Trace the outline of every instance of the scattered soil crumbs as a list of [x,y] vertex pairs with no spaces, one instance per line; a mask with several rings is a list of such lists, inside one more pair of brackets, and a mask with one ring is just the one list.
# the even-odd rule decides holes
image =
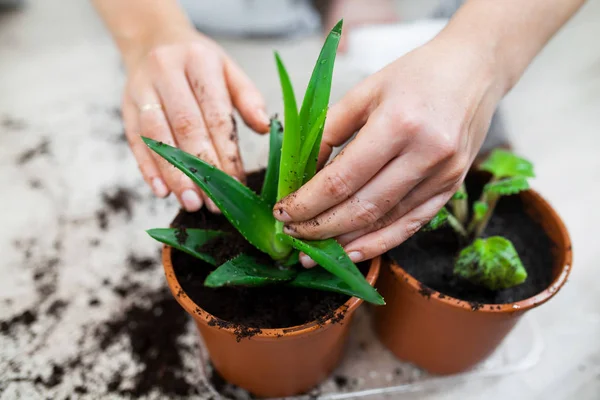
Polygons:
[[127,220],[131,219],[133,212],[132,204],[140,197],[135,192],[130,189],[123,187],[118,187],[116,190],[108,192],[103,192],[101,196],[102,198],[103,206],[100,210],[96,211],[96,216],[98,227],[102,230],[107,230],[109,223],[109,216],[124,213]]
[[6,115],[1,118],[0,119],[0,126],[5,129],[8,130],[18,131],[23,130],[27,127],[27,125],[23,119],[19,119],[9,116]]
[[34,159],[40,156],[49,155],[50,153],[49,147],[50,143],[47,138],[42,140],[39,144],[27,150],[22,153],[17,157],[16,162],[19,165],[23,165],[28,163]]
[[120,187],[113,193],[108,193],[104,192],[102,195],[102,199],[108,211],[114,213],[124,212],[129,220],[132,215],[132,204],[138,197],[134,192],[127,188]]
[[130,269],[135,272],[140,272],[145,271],[152,270],[158,265],[156,259],[149,257],[139,257],[134,254],[129,254],[127,259],[127,263]]
[[51,303],[51,304],[46,311],[46,314],[57,318],[61,316],[63,312],[66,308],[68,304],[66,301],[59,299]]
[[155,390],[167,396],[183,396],[197,394],[198,390],[192,383],[187,381],[184,376],[185,371],[181,351],[184,347],[179,338],[185,333],[189,319],[186,313],[173,298],[168,289],[162,289],[156,292],[146,293],[138,293],[138,297],[147,301],[144,305],[140,304],[133,304],[126,308],[122,313],[99,328],[95,334],[98,340],[98,345],[103,352],[124,336],[130,344],[134,361],[139,364],[139,369],[134,378],[132,387],[122,385],[126,378],[118,371],[113,375],[107,385],[107,392],[131,396],[135,398],[146,395]]
[[21,326],[24,327],[28,327],[32,324],[36,322],[38,318],[37,311],[28,309],[6,320],[0,321],[0,333],[3,335],[8,335],[15,334],[16,329]]

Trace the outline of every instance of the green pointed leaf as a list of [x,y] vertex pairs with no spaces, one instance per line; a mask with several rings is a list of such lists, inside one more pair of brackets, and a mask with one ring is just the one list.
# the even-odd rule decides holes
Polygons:
[[475,201],[473,205],[473,217],[476,222],[478,222],[482,220],[489,208],[488,204],[482,201]]
[[288,73],[278,53],[275,53],[275,57],[283,95],[284,105],[284,131],[281,157],[277,201],[298,189],[302,183],[303,166],[298,161],[302,142],[301,140],[296,100]]
[[523,177],[512,177],[490,182],[484,186],[484,192],[488,193],[492,193],[503,196],[516,194],[522,191],[529,189],[527,178]]
[[[336,54],[342,31],[343,20],[340,20],[329,33],[326,39],[312,73],[303,101],[299,117],[300,133],[303,138],[307,136],[317,122],[321,113],[326,112],[329,103],[334,65]],[[306,165],[303,169],[304,174],[303,179],[303,184],[314,176],[323,132],[323,128],[319,128],[317,132],[316,138],[313,142],[312,149]]]
[[369,284],[353,262],[350,259],[340,244],[333,239],[317,241],[306,241],[294,238],[288,235],[282,234],[278,234],[282,241],[287,243],[306,254],[318,264],[342,280],[354,291],[356,296],[374,304],[383,305],[385,302],[379,293]]
[[509,288],[523,283],[527,277],[527,273],[522,263],[516,250],[510,241],[500,236],[495,236],[484,239],[476,239],[472,244],[461,251],[455,263],[454,274],[455,274],[476,284],[486,287],[491,290],[497,290]]
[[275,238],[275,220],[272,214],[271,207],[266,203],[254,192],[227,174],[202,160],[174,147],[143,137],[144,142],[154,151],[189,177],[210,197],[230,222],[252,245],[276,259],[284,258],[290,253],[291,248]]
[[517,156],[509,151],[501,149],[496,149],[491,152],[489,157],[481,164],[480,169],[492,173],[495,178],[518,177],[531,178],[535,176],[532,163],[524,159]]
[[215,259],[210,255],[200,251],[203,245],[214,238],[226,234],[220,231],[199,229],[183,228],[159,228],[157,229],[151,229],[146,231],[151,237],[160,242],[191,255],[212,265],[215,265]]
[[204,282],[205,286],[216,288],[226,286],[262,286],[292,280],[296,275],[296,270],[291,268],[279,268],[272,265],[264,265],[254,258],[245,254],[240,255],[226,262],[210,273]]
[[269,158],[264,181],[261,193],[261,198],[271,207],[277,202],[277,195],[279,175],[283,136],[283,128],[279,120],[272,118],[270,125],[270,135]]
[[327,113],[327,109],[325,109],[319,116],[316,121],[308,135],[304,139],[301,150],[299,160],[300,165],[307,165],[312,152],[314,147],[315,141],[320,140],[319,138],[323,131],[324,126]]
[[466,200],[468,196],[467,197],[467,192],[464,190],[464,186],[460,186],[462,187],[456,192],[454,194],[451,199],[452,200]]
[[450,214],[446,207],[442,207],[438,212],[421,230],[424,231],[432,231],[438,229],[447,223]]
[[338,277],[321,267],[318,266],[313,268],[301,270],[293,280],[287,283],[292,286],[340,293],[352,296],[360,297],[360,293],[358,293],[354,290],[352,290],[348,284]]

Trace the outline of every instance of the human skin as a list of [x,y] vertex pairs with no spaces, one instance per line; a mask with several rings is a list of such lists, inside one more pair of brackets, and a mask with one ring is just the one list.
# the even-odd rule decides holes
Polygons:
[[[285,232],[296,237],[311,239],[337,238],[353,261],[357,262],[375,257],[400,244],[417,231],[437,213],[459,187],[482,144],[498,102],[515,84],[531,61],[553,35],[583,4],[584,0],[470,0],[463,5],[440,34],[430,42],[393,62],[355,87],[330,109],[325,127],[320,157],[321,164],[330,156],[333,147],[342,145],[358,130],[357,135],[339,155],[304,186],[275,205],[274,216],[285,223]],[[305,267],[315,266],[313,261],[304,254],[300,258]]]
[[[454,16],[446,28],[430,42],[397,60],[359,84],[330,109],[326,123],[320,158],[322,166],[334,147],[343,144],[358,130],[358,134],[339,156],[299,190],[281,201],[274,208],[274,217],[286,223],[285,229],[290,235],[310,239],[337,237],[355,262],[374,257],[400,244],[418,230],[443,206],[462,182],[484,139],[497,104],[518,80],[530,62],[552,36],[585,1],[581,0],[469,0]],[[181,148],[209,162],[241,180],[244,174],[231,115],[235,107],[250,128],[261,133],[268,132],[268,120],[262,96],[246,75],[216,43],[193,28],[175,0],[94,0],[95,5],[112,33],[124,59],[128,75],[122,110],[128,140],[145,179],[161,198],[173,191],[187,211],[197,211],[205,202],[211,211],[218,212],[216,206],[185,176],[146,148],[140,138],[141,134]],[[337,21],[336,12],[352,13],[351,4],[360,4],[358,0],[334,0],[326,21]],[[303,254],[301,261],[307,267],[315,263]],[[358,25],[363,11],[350,19]],[[387,15],[375,13],[368,18],[377,19]]]
[[[258,133],[267,133],[269,121],[262,95],[242,70],[219,45],[192,25],[176,0],[94,0],[94,4],[114,38],[126,66],[127,80],[122,102],[122,113],[128,142],[144,178],[157,196],[164,197],[173,192],[183,207],[189,212],[198,211],[205,203],[212,212],[220,212],[212,201],[198,189],[191,180],[148,149],[141,140],[141,135],[176,146],[203,159],[242,181],[245,177],[237,141],[233,112],[234,107],[248,126]],[[376,0],[376,6],[365,7],[364,0],[331,0],[324,16],[327,25],[343,13],[351,24],[390,22],[395,19],[390,0]]]
[[141,135],[178,147],[205,160],[240,180],[244,181],[244,171],[237,141],[237,134],[233,112],[235,108],[248,126],[260,134],[268,132],[269,120],[262,95],[238,65],[213,40],[199,32],[192,26],[176,0],[94,0],[95,5],[117,43],[127,70],[127,81],[122,102],[122,112],[127,139],[144,178],[157,196],[164,197],[173,192],[187,211],[198,211],[204,203],[213,212],[219,211],[215,204],[188,178],[146,147],[141,139]]

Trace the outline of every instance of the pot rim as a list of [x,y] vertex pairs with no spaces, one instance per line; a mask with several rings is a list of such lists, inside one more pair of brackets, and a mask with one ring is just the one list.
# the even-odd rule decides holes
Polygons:
[[[196,304],[181,287],[174,271],[171,258],[172,247],[164,244],[162,254],[162,261],[168,285],[173,295],[178,302],[187,312],[206,325],[213,319],[220,320],[224,320],[209,313]],[[327,328],[332,326],[331,318],[320,324],[316,321],[312,321],[302,325],[283,328],[261,328],[261,332],[251,337],[251,339],[271,339],[275,338],[280,339],[289,338],[314,332],[320,328]],[[379,275],[381,263],[381,256],[378,256],[369,261],[370,265],[366,278],[367,282],[373,287]],[[337,309],[335,313],[343,312],[344,316],[349,315],[364,301],[356,297],[352,297]],[[218,329],[235,336],[234,328],[220,327]]]
[[[572,268],[572,246],[570,237],[565,225],[561,218],[553,208],[540,194],[530,188],[522,194],[531,198],[528,202],[532,204],[536,209],[541,209],[543,214],[553,220],[558,228],[560,240],[565,246],[561,248],[556,245],[557,250],[563,259],[561,271],[546,289],[531,297],[516,302],[500,304],[486,303],[481,303],[481,307],[474,309],[471,302],[459,299],[433,289],[433,291],[445,295],[440,300],[439,296],[430,295],[430,300],[451,308],[460,309],[470,312],[491,313],[509,313],[522,312],[536,307],[544,303],[554,296],[565,284]],[[407,272],[394,261],[391,257],[387,257],[390,262],[390,269],[396,279],[404,280],[409,285],[410,289],[417,293],[421,292],[424,285]]]

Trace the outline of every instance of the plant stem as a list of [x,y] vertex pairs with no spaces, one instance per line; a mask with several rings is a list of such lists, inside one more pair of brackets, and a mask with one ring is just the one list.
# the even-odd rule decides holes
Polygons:
[[466,238],[468,235],[463,225],[455,216],[450,213],[449,214],[447,220],[449,225],[451,226],[453,230],[463,237]]
[[479,222],[475,223],[474,232],[474,237],[479,237],[483,232],[487,226],[490,219],[493,214],[495,207],[500,197],[499,195],[493,195],[487,197],[486,201],[488,205],[488,209],[485,214],[483,218]]
[[[451,201],[452,210],[454,215],[463,226],[467,222],[468,216],[468,201],[466,197],[462,199],[456,199]],[[466,188],[464,183],[462,183],[459,191],[465,193],[466,193]]]
[[[489,194],[484,191],[481,195],[479,201],[484,202],[488,205],[488,208],[482,219],[478,221],[475,218],[475,212],[468,227],[468,233],[473,235],[475,238],[480,236],[486,228],[493,213],[496,205],[500,197],[499,195]],[[490,180],[489,183],[493,183],[499,180],[495,177]]]

